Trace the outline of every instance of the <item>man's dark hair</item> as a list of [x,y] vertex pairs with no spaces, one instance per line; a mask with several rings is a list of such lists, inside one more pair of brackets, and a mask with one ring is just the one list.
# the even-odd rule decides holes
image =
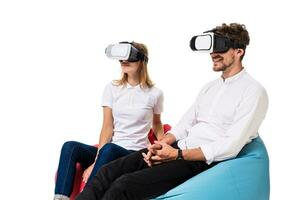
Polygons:
[[[244,51],[245,51],[248,44],[249,44],[250,39],[247,29],[246,31],[246,27],[244,24],[232,23],[231,22],[228,26],[226,23],[224,23],[220,26],[218,26],[211,31],[214,32],[214,33],[231,39],[236,43],[240,45]],[[245,53],[241,56],[241,60],[242,60],[245,54]]]

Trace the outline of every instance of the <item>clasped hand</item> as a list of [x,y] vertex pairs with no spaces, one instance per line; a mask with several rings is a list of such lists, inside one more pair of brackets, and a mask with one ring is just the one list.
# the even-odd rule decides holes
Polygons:
[[147,166],[151,167],[154,165],[160,164],[164,162],[169,162],[167,161],[175,160],[177,157],[178,150],[174,148],[166,143],[161,141],[155,141],[154,144],[148,146],[148,150],[147,154],[143,153],[142,154],[144,158],[144,161],[149,165]]

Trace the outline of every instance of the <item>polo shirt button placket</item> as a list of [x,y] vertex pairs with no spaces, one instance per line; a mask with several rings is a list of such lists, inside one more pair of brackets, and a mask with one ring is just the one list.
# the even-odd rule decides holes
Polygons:
[[134,89],[132,88],[129,89],[130,94],[129,97],[130,97],[129,100],[129,106],[132,107],[133,107],[134,101]]

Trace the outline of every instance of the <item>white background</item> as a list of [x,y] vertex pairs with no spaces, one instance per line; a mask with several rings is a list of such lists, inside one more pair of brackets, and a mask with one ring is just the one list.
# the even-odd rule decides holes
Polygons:
[[294,1],[235,1],[231,0],[215,1],[141,1],[110,0],[106,1],[52,0],[47,1],[37,0],[1,0],[0,7],[0,107],[1,199],[52,199],[54,187],[54,178],[59,156],[60,148],[64,141],[75,140],[91,144],[97,143],[102,120],[102,111],[100,105],[103,88],[110,80],[119,78],[120,70],[118,62],[107,59],[104,54],[104,49],[108,44],[126,40],[133,40],[147,44],[150,52],[149,72],[157,86],[163,90],[165,95],[165,109],[163,115],[163,122],[175,124],[194,100],[200,89],[205,83],[221,75],[211,70],[212,64],[209,55],[192,52],[189,48],[189,40],[193,36],[223,23],[237,22],[246,24],[251,40],[244,59],[244,65],[247,71],[264,85],[268,92],[270,101],[268,114],[259,132],[266,145],[270,156],[271,199],[299,199],[299,126],[299,47],[299,8]]

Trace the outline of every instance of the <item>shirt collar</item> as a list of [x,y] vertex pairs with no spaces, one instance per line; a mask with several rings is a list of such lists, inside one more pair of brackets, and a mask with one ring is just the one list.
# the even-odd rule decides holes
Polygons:
[[128,83],[127,82],[125,87],[128,89],[135,89],[140,87],[140,84],[133,86]]
[[235,74],[235,75],[225,79],[225,81],[222,76],[221,78],[223,83],[224,82],[226,84],[228,84],[234,82],[236,80],[237,80],[246,74],[246,70],[244,69],[242,69],[239,73]]

